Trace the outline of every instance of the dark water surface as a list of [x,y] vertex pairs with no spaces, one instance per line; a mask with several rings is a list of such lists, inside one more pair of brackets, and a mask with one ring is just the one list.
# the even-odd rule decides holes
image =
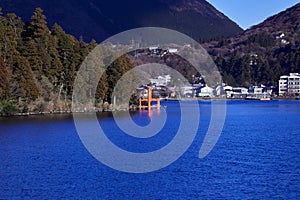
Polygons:
[[[210,120],[210,101],[200,101],[201,118],[199,131],[193,143],[186,153],[174,163],[167,167],[157,171],[145,174],[133,174],[116,171],[102,164],[90,155],[82,144],[78,135],[71,115],[34,116],[24,117],[0,118],[0,199],[147,199],[300,199],[300,101],[271,101],[267,102],[253,101],[229,101],[227,107],[227,116],[223,132],[217,144],[211,153],[202,160],[197,157]],[[99,114],[99,121],[108,137],[116,144],[122,148],[134,152],[148,152],[161,148],[172,140],[177,131],[181,113],[177,102],[162,102],[167,108],[168,120],[162,132],[149,139],[135,139],[124,134],[115,126],[114,121],[110,113]],[[138,124],[144,126],[151,120],[146,110],[132,114],[133,120]]]

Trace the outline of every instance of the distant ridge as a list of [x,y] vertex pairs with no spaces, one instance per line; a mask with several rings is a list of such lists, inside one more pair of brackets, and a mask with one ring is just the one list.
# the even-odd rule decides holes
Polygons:
[[89,41],[93,38],[99,42],[114,34],[130,29],[139,27],[150,26],[163,27],[173,29],[184,33],[192,37],[196,40],[206,41],[215,38],[233,36],[242,32],[241,28],[227,17],[215,9],[214,7],[204,0],[131,0],[127,1],[121,0],[53,0],[12,0],[1,0],[0,7],[3,8],[4,13],[12,12],[22,17],[24,21],[29,21],[33,12],[36,7],[40,7],[45,11],[50,27],[56,22],[62,26],[66,32],[70,33],[78,38],[82,37],[85,41]]

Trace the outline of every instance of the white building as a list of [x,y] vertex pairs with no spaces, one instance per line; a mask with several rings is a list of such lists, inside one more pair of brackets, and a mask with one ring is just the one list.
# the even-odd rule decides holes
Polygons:
[[201,87],[201,92],[204,93],[208,93],[213,94],[213,88],[206,86],[202,88]]
[[216,96],[220,96],[225,94],[225,92],[222,85],[219,85],[215,88],[214,93]]
[[174,48],[169,48],[168,51],[170,53],[177,53],[178,51],[178,49]]
[[213,95],[214,89],[210,87],[206,86],[204,87],[202,87],[200,91],[197,95],[199,97],[213,97]]
[[225,89],[226,93],[226,97],[229,98],[246,98],[248,94],[248,89],[243,87],[232,87],[232,89],[230,90],[228,90],[229,88],[226,90]]
[[181,96],[182,95],[185,97],[194,97],[195,89],[193,86],[184,86],[180,88],[181,92]]
[[267,87],[267,86],[261,84],[260,86],[253,86],[249,87],[248,93],[247,95],[247,99],[264,99],[269,98],[267,99],[271,98],[272,93],[273,89],[272,91],[272,86]]
[[279,96],[288,95],[299,95],[300,93],[300,74],[298,73],[290,73],[290,75],[289,76],[285,75],[280,77],[279,84]]
[[230,98],[231,96],[232,91],[233,87],[228,85],[224,86],[223,88],[227,98]]
[[160,85],[167,86],[171,81],[171,76],[169,75],[162,75],[158,76],[158,77],[154,79],[150,79],[151,84]]
[[285,34],[282,32],[281,32],[276,35],[276,39],[281,39],[285,37]]
[[149,49],[150,51],[155,50],[156,50],[160,47],[156,46],[151,46],[153,47],[149,47]]

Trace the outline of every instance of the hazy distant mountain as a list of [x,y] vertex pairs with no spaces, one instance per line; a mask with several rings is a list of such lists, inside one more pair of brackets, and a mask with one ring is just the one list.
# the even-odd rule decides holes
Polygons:
[[33,12],[36,7],[40,7],[44,10],[50,27],[56,22],[62,26],[67,32],[77,37],[82,36],[85,41],[95,38],[99,42],[116,33],[129,29],[146,26],[167,27],[182,32],[192,37],[197,40],[207,40],[224,36],[232,36],[242,32],[240,27],[204,0],[130,0],[126,1],[122,0],[40,0],[1,0],[0,5],[3,9],[4,13],[13,12],[22,17],[23,21],[29,21]]
[[224,39],[202,44],[214,58],[220,68],[223,72],[223,76],[226,82],[235,85],[246,85],[258,83],[270,83],[277,85],[280,76],[292,72],[300,72],[300,2],[298,4],[280,13],[269,18],[262,23],[253,27],[234,37]]

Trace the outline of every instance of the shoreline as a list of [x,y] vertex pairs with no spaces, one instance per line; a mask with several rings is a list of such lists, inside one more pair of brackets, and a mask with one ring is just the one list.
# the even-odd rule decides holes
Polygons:
[[[254,100],[261,101],[261,99],[255,98],[251,99],[243,98],[186,98],[176,99],[171,98],[167,99],[161,99],[161,101],[178,101],[182,100],[186,101],[201,100],[230,100],[228,101],[235,100],[242,100],[249,101]],[[278,100],[300,100],[300,97],[296,97],[292,98],[291,97],[285,98],[287,97],[272,97],[267,101]]]
[[[42,115],[55,115],[64,114],[83,113],[101,113],[119,111],[126,111],[130,110],[131,111],[135,111],[139,109],[135,108],[137,109],[130,109],[129,107],[126,109],[112,109],[102,110],[98,109],[94,110],[80,111],[72,112],[71,110],[59,111],[36,112],[21,113],[17,113],[6,115],[0,115],[0,118],[17,117],[35,116]],[[274,97],[269,100],[252,99],[236,98],[185,98],[177,99],[173,98],[163,99],[161,101],[211,101],[219,101],[217,100],[224,101],[261,101],[265,102],[272,101],[281,101],[279,100],[286,101],[300,101],[299,97],[291,98]]]

